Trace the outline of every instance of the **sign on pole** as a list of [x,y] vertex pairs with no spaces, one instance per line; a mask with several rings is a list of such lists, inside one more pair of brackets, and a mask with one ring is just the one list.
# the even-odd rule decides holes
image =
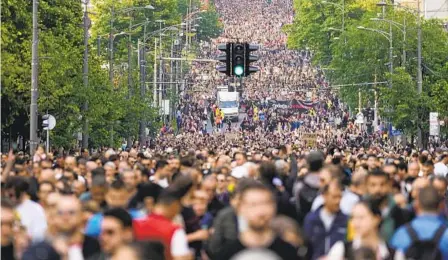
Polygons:
[[438,136],[440,132],[439,122],[438,117],[438,113],[436,112],[430,112],[429,118],[430,128],[430,135],[434,136]]
[[364,124],[364,116],[360,111],[356,116],[356,118],[355,123],[358,124]]

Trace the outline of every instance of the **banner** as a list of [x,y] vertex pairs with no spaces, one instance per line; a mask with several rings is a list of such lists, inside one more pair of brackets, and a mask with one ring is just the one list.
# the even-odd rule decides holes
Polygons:
[[319,104],[319,102],[313,102],[311,101],[299,100],[294,99],[290,101],[285,101],[269,100],[268,102],[268,106],[277,109],[291,110],[293,112],[305,112],[311,109],[316,108]]

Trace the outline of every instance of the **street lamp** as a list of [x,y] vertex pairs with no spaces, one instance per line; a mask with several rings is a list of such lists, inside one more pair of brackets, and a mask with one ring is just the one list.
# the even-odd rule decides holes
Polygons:
[[402,62],[404,68],[406,65],[406,17],[404,16],[403,20],[403,24],[401,24],[392,20],[390,20],[382,18],[371,18],[370,20],[374,21],[378,21],[381,22],[381,21],[390,23],[391,24],[398,28],[403,34],[403,47]]
[[389,59],[390,79],[389,86],[391,89],[392,85],[393,65],[393,36],[391,30],[388,34],[387,32],[376,29],[371,28],[367,28],[363,26],[358,26],[357,29],[369,31],[377,33],[381,35],[386,38],[389,42]]
[[[422,69],[422,36],[421,23],[421,19],[420,0],[417,0],[417,11],[415,12],[411,9],[407,7],[403,6],[399,3],[393,4],[394,5],[389,5],[383,0],[376,5],[378,6],[382,6],[383,8],[383,16],[384,18],[385,7],[387,6],[391,6],[406,9],[404,10],[410,11],[416,16],[417,20],[417,90],[419,95],[421,95],[422,91],[422,84],[423,80]],[[418,131],[418,145],[421,149],[422,147],[422,136],[421,129],[419,126]]]

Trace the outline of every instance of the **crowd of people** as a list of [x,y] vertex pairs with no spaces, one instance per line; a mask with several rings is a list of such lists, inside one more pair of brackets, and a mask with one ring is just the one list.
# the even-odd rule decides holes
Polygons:
[[226,149],[216,150],[212,147],[200,149],[192,148],[176,150],[169,147],[159,153],[136,146],[126,150],[109,149],[93,154],[87,152],[71,154],[47,154],[40,148],[32,159],[27,154],[10,152],[7,156],[2,156],[1,227],[2,259],[194,259],[318,259],[448,259],[448,230],[446,225],[448,214],[448,150],[438,148],[435,152],[406,150],[387,153],[374,148],[366,149],[343,150],[336,146],[321,150],[296,150],[290,145],[283,145],[271,150],[254,149],[245,151],[236,141]]
[[[214,117],[222,117],[214,100],[219,86],[233,85],[234,81],[220,74],[208,63],[195,62],[187,76],[188,87],[183,94],[176,115],[177,129],[165,124],[157,138],[145,145],[125,144],[120,148],[103,148],[93,151],[53,151],[47,154],[41,146],[31,155],[13,150],[1,156],[1,259],[50,260],[141,260],[145,259],[204,260],[267,260],[322,259],[337,260],[448,259],[448,142],[435,142],[426,150],[416,148],[413,144],[395,145],[381,132],[369,133],[351,118],[347,108],[329,88],[322,70],[311,65],[312,51],[288,51],[282,27],[293,20],[292,0],[245,0],[214,0],[224,25],[223,35],[209,43],[201,43],[201,58],[215,58],[217,44],[230,41],[240,41],[260,44],[260,71],[243,81],[241,106],[245,108],[245,118],[236,124]],[[291,105],[293,100],[302,102],[301,110]],[[214,126],[216,131],[207,131]]]

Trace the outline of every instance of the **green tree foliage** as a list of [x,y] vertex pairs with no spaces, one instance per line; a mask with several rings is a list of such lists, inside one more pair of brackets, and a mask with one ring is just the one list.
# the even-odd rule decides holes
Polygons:
[[[448,36],[439,20],[422,20],[423,93],[419,95],[417,91],[417,21],[415,13],[398,8],[386,7],[385,18],[394,21],[397,25],[390,26],[388,22],[374,20],[381,16],[382,9],[376,6],[377,1],[353,0],[345,1],[345,12],[342,13],[342,1],[332,0],[327,1],[295,0],[296,17],[293,24],[285,28],[289,35],[288,40],[288,47],[298,49],[309,48],[316,52],[313,62],[326,67],[326,74],[332,84],[339,85],[346,85],[373,82],[388,82],[392,79],[392,88],[387,84],[378,85],[380,114],[382,118],[390,120],[395,127],[411,135],[415,134],[418,127],[423,129],[424,136],[428,136],[428,129],[429,112],[438,111],[443,117],[447,117],[448,93],[447,88],[448,76],[447,69],[448,55]],[[362,89],[364,102],[373,101],[372,86],[356,87],[341,87],[340,93],[343,99],[353,108],[357,107],[358,101],[358,90]],[[394,72],[392,76],[389,72],[389,65],[390,37],[389,30],[392,30]],[[359,26],[382,31],[386,34],[358,29]],[[343,13],[345,16],[344,31],[339,30],[342,26],[342,17]],[[403,63],[403,51],[406,51],[406,61]],[[398,24],[406,24],[405,28]]]

